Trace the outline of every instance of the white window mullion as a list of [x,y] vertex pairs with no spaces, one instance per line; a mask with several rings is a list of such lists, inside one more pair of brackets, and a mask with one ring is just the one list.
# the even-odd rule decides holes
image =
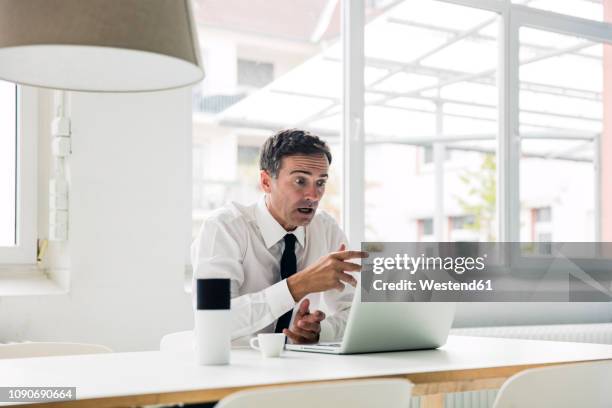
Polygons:
[[594,239],[598,242],[602,241],[602,170],[601,166],[602,158],[602,151],[601,147],[603,134],[598,134],[594,140],[594,177],[595,181],[594,198],[594,207],[595,235]]
[[37,129],[38,123],[37,110],[38,106],[37,97],[37,91],[32,87],[18,86],[17,111],[17,156],[16,181],[17,185],[16,204],[16,245],[12,247],[0,247],[0,264],[35,264],[37,252],[37,160]]
[[365,5],[364,0],[342,0],[343,80],[343,160],[344,164],[343,175],[343,226],[350,243],[354,246],[363,241],[365,230],[365,141],[363,121],[364,115],[364,42]]
[[36,263],[37,247],[37,173],[38,169],[37,146],[38,106],[37,90],[30,87],[20,86],[20,110],[18,126],[19,130],[19,143],[20,149],[19,158],[21,162],[19,175],[18,215],[19,228],[17,234],[17,241],[22,251],[21,263]]
[[499,37],[498,102],[499,106],[498,113],[499,128],[497,158],[497,178],[498,239],[502,242],[516,242],[520,240],[520,222],[519,173],[520,141],[518,137],[519,115],[519,49],[518,26],[508,6],[502,13]]
[[501,12],[505,8],[506,4],[495,0],[439,0],[446,3],[450,3],[459,5],[497,12]]
[[[445,233],[446,228],[445,217],[444,184],[444,167],[446,152],[445,143],[438,141],[433,144],[434,168],[434,218],[433,224],[434,226],[434,236],[436,241],[441,242],[446,240]],[[443,103],[437,100],[436,105],[436,139],[439,140],[444,137],[443,121]]]

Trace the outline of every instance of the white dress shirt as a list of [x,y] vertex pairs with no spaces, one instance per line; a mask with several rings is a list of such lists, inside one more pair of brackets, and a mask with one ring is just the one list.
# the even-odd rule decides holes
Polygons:
[[[286,280],[280,280],[280,262],[284,247],[284,237],[288,232],[271,216],[263,197],[256,203],[248,206],[232,203],[216,211],[204,221],[198,235],[191,248],[191,254],[194,278],[227,278],[231,280],[232,339],[242,343],[251,335],[262,332],[273,332],[278,318],[297,306],[288,288]],[[298,272],[327,254],[337,251],[343,242],[348,247],[346,237],[333,218],[322,210],[318,210],[309,224],[291,231],[297,238],[296,253]],[[332,290],[307,295],[310,302],[310,311],[321,310],[327,315],[321,325],[320,341],[332,341],[341,338],[354,290],[350,285],[346,285],[344,291]]]

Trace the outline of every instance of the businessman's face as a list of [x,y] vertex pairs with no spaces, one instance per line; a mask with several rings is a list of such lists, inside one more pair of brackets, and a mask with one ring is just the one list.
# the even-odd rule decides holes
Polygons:
[[262,188],[268,195],[267,206],[274,218],[288,231],[292,230],[298,226],[307,225],[313,218],[319,203],[325,191],[325,187],[328,177],[329,162],[324,154],[318,155],[299,155],[283,157],[278,175],[275,179],[265,171],[261,171],[260,181]]

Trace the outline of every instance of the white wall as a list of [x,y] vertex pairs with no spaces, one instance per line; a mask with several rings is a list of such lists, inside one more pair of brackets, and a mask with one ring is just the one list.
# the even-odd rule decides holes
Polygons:
[[0,341],[79,341],[105,344],[119,351],[157,348],[162,335],[192,327],[191,299],[183,290],[184,270],[189,246],[191,213],[191,90],[184,89],[174,91],[136,94],[99,94],[75,93],[71,94],[72,142],[73,151],[70,161],[70,206],[68,259],[70,264],[70,291],[67,295],[15,297],[0,298]]

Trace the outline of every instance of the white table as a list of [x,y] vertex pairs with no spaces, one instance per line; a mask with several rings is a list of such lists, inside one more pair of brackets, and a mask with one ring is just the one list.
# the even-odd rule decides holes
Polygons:
[[398,352],[343,356],[293,352],[285,352],[281,359],[264,359],[255,351],[243,349],[232,351],[231,366],[197,366],[191,352],[136,352],[37,358],[0,360],[0,386],[77,386],[77,400],[66,404],[81,407],[99,407],[203,401],[214,401],[241,389],[283,384],[381,377],[404,377],[415,383],[414,394],[424,396],[424,403],[427,407],[443,405],[443,393],[497,388],[510,376],[524,369],[548,365],[583,361],[612,359],[612,345],[451,336],[445,346],[437,350]]

